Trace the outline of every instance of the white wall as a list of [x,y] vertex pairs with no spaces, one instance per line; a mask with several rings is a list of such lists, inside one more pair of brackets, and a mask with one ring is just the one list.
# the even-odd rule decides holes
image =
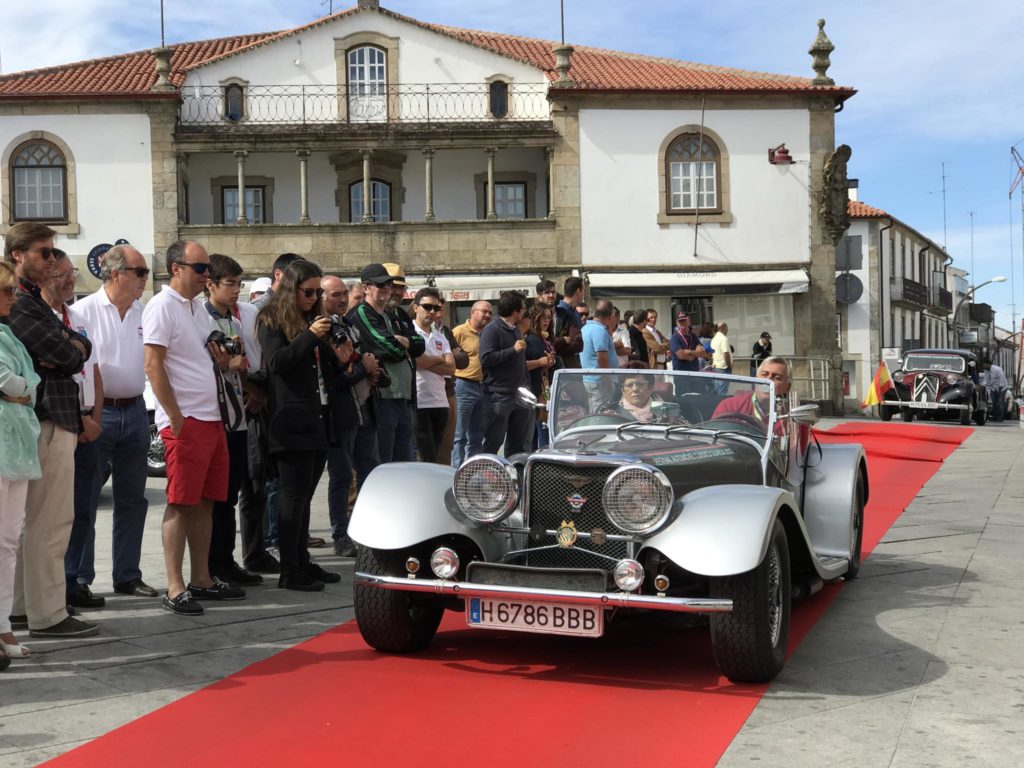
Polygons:
[[[585,267],[632,263],[641,266],[685,266],[701,264],[765,264],[809,262],[809,216],[812,210],[808,197],[809,117],[807,110],[723,110],[706,113],[705,125],[721,137],[729,156],[732,224],[701,224],[697,262],[693,258],[693,227],[687,224],[659,226],[659,148],[666,137],[681,126],[701,123],[699,110],[604,110],[580,109],[580,150],[582,253]],[[766,150],[784,141],[797,164],[786,166],[769,165]]]
[[[76,178],[78,235],[58,235],[57,244],[71,256],[78,267],[84,271],[84,257],[96,245],[125,237],[148,258],[154,251],[153,212],[153,183],[149,118],[145,115],[69,115],[11,115],[0,118],[0,152],[6,151],[19,135],[32,131],[47,131],[63,140],[74,157]],[[0,193],[7,197],[11,190],[3,189]]]

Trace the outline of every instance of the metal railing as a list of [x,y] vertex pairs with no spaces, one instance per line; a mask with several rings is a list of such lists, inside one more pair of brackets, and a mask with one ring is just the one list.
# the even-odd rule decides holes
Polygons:
[[952,310],[952,293],[949,291],[939,286],[931,286],[928,290],[928,307],[934,310],[944,311],[949,314]]
[[900,302],[912,304],[919,306],[926,306],[928,299],[928,290],[926,286],[913,280],[906,278],[891,278],[890,285],[890,299],[894,302]]
[[973,304],[969,304],[968,316],[971,323],[976,323],[989,324],[993,323],[995,313],[990,305],[983,303]]
[[488,83],[464,84],[415,84],[372,88],[323,85],[249,85],[242,87],[241,99],[229,98],[228,89],[236,86],[183,86],[177,120],[180,126],[218,125],[222,126],[303,125],[398,123],[423,124],[446,123],[496,123],[524,121],[544,121],[550,118],[546,84],[508,84],[506,93],[494,95]]

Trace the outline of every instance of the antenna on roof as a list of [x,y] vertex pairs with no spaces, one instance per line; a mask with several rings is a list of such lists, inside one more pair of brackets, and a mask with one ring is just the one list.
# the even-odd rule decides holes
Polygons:
[[333,15],[333,0],[321,0],[321,6],[328,5],[328,15]]
[[560,0],[560,10],[561,32],[561,43],[564,47],[565,41],[565,21],[564,4],[564,0]]
[[160,25],[161,43],[161,47],[165,47],[165,39],[164,16],[164,4],[163,0],[160,0]]

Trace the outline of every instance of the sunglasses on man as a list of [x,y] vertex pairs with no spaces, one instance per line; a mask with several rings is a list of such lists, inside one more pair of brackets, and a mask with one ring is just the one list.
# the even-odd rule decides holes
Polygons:
[[195,273],[197,275],[203,275],[208,272],[210,265],[206,262],[192,262],[178,261],[177,264],[191,268]]
[[58,249],[47,247],[40,247],[33,249],[27,249],[29,253],[34,251],[40,255],[45,260],[56,259],[59,253],[64,253]]
[[422,303],[418,305],[427,312],[438,312],[443,309],[442,305],[429,303]]
[[136,277],[141,278],[147,278],[150,273],[150,269],[147,267],[127,267],[120,271],[127,273],[134,273]]

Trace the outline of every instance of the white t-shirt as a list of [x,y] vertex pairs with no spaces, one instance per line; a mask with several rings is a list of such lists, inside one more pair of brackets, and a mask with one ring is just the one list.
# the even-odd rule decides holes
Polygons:
[[626,354],[617,354],[618,367],[624,367],[628,364],[629,356],[631,349],[631,344],[628,327],[625,323],[620,323],[612,335],[613,344],[622,344]]
[[[166,348],[165,368],[182,416],[210,422],[221,422],[213,364],[205,345],[205,335],[201,338],[195,316],[206,311],[201,300],[184,298],[166,284],[160,293],[154,296],[143,309],[143,343]],[[159,430],[169,426],[169,420],[159,401],[156,408],[156,422]]]
[[[416,375],[417,408],[448,408],[448,403],[445,388],[445,377],[432,372],[418,369]],[[414,323],[417,331],[425,340],[425,356],[441,357],[452,352],[447,338],[437,330],[432,330],[429,334],[424,332],[418,325]]]
[[[95,406],[95,383],[96,357],[93,352],[83,365],[82,370],[72,376],[73,380],[78,384],[80,405],[82,412],[91,411]],[[76,313],[73,307],[65,305],[67,312],[67,319],[63,312],[54,310],[55,315],[66,325],[79,334],[87,338],[94,344],[91,326],[83,316]]]
[[712,367],[719,369],[723,369],[727,368],[726,354],[731,351],[729,341],[727,336],[721,332],[717,332],[711,340],[712,355]]
[[262,356],[256,333],[256,320],[260,309],[249,303],[240,302],[236,305],[241,323],[242,338],[250,371],[258,371],[261,367]]
[[[225,403],[227,421],[225,425],[228,431],[243,431],[247,429],[247,422],[244,410],[244,394],[241,374],[237,372],[218,372],[224,389]],[[214,317],[205,306],[205,301],[200,299],[204,311],[195,315],[194,320],[201,338],[207,339],[212,331],[220,331],[226,336],[243,338],[243,347],[245,344],[240,319],[232,315],[226,318]],[[223,421],[225,414],[221,413]]]
[[122,319],[118,309],[110,300],[102,286],[98,291],[77,301],[71,308],[73,313],[84,318],[90,330],[90,340],[93,345],[92,359],[97,362],[102,377],[105,397],[119,399],[139,396],[143,394],[145,387],[142,320],[143,304],[136,300],[131,304]]

